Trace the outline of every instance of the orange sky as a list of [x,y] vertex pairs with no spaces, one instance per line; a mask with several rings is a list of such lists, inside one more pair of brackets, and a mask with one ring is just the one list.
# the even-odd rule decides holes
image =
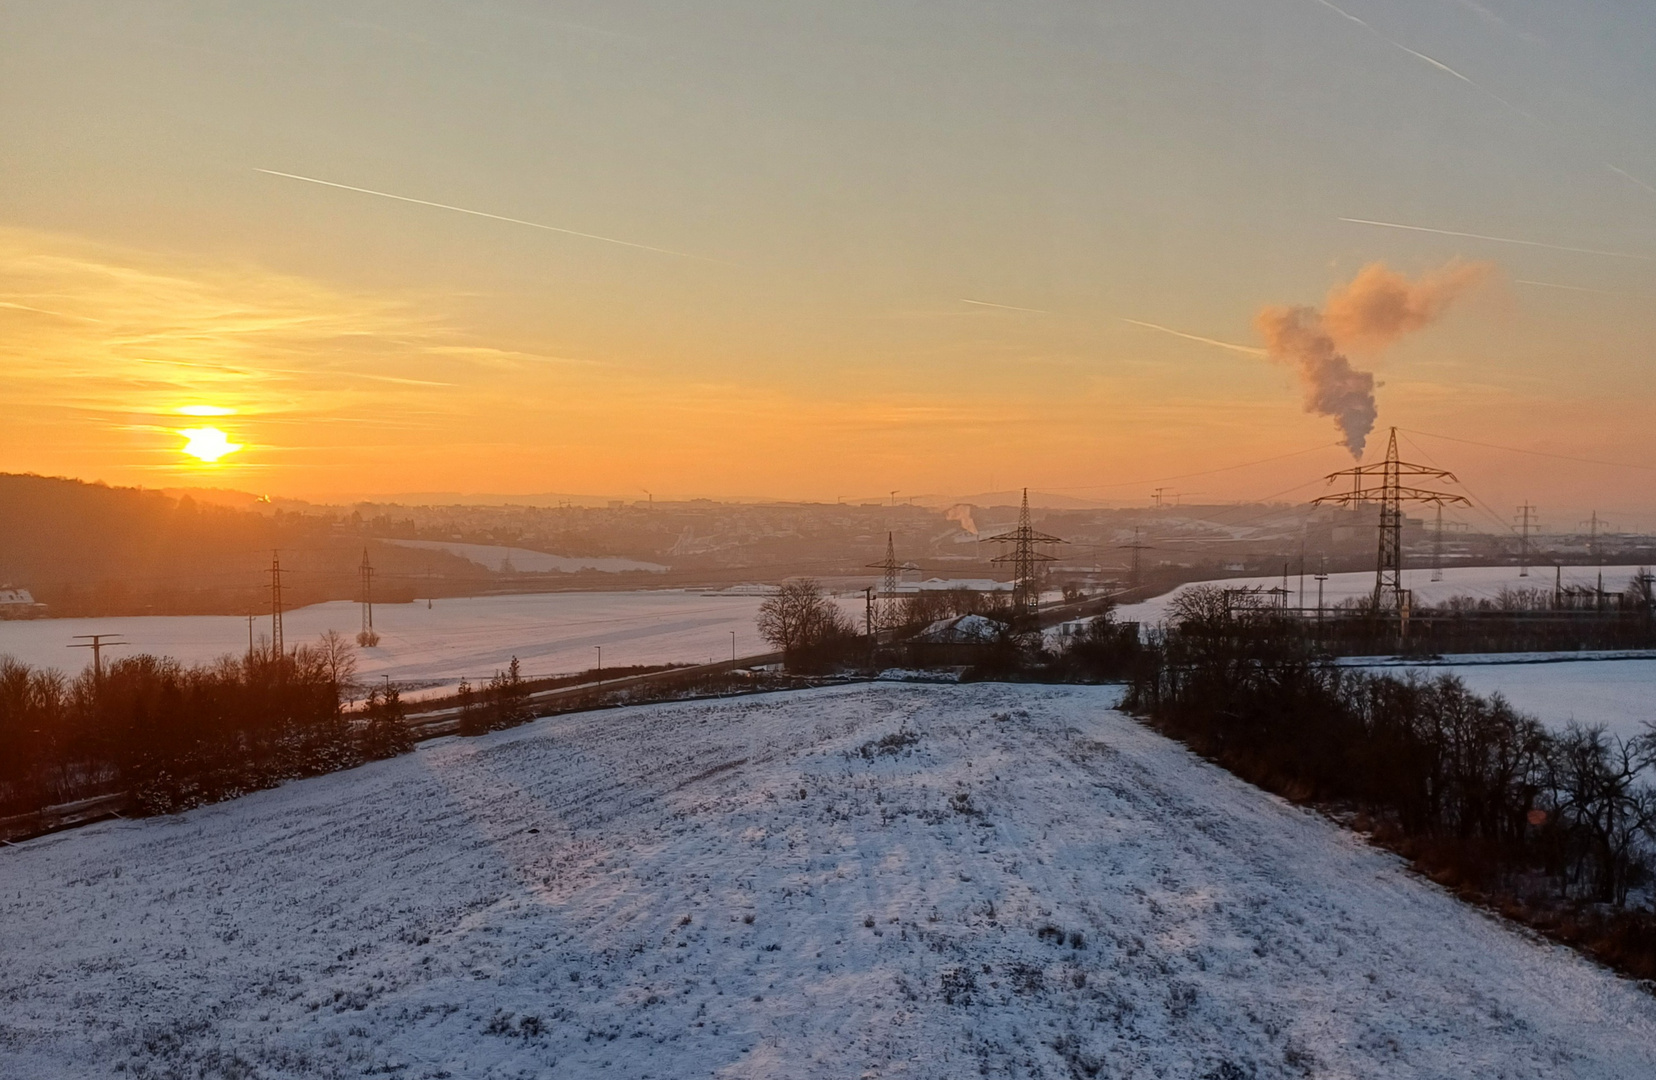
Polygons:
[[[1304,413],[1294,373],[1259,357],[1142,325],[1258,349],[1253,316],[1267,304],[1313,304],[1376,260],[1417,276],[1458,257],[1494,263],[1495,277],[1431,327],[1354,365],[1377,373],[1379,426],[1631,464],[1656,463],[1656,315],[1656,163],[1631,157],[1649,86],[1593,80],[1596,66],[1636,65],[1640,26],[1600,25],[1632,40],[1589,61],[1557,27],[1532,27],[1554,46],[1543,62],[1487,20],[1420,11],[1387,34],[1435,43],[1472,81],[1446,78],[1309,7],[1182,35],[1180,13],[1146,4],[1135,22],[1067,27],[1040,3],[1010,22],[907,25],[914,13],[825,13],[817,24],[715,4],[697,24],[623,2],[559,23],[511,2],[469,18],[434,3],[241,16],[208,6],[135,5],[120,12],[67,2],[61,10],[6,13],[0,169],[0,468],[166,487],[192,483],[311,498],[428,491],[808,498],[962,495],[1019,486],[1138,505],[1157,478],[1198,473],[1177,485],[1198,501],[1317,495],[1314,477],[1348,463],[1329,418]],[[1418,434],[1414,446],[1464,475],[1492,506],[1538,501],[1565,518],[1598,507],[1633,523],[1655,519],[1647,473],[1495,451]],[[208,467],[183,455],[184,431],[210,424],[244,447]],[[503,221],[272,176],[282,170],[516,219]],[[1342,222],[1368,216],[1537,242],[1519,245]],[[1595,122],[1566,129],[1529,113],[1561,93]],[[1255,42],[1262,66],[1235,56],[1237,34]],[[179,413],[189,405],[230,411],[210,420]]]

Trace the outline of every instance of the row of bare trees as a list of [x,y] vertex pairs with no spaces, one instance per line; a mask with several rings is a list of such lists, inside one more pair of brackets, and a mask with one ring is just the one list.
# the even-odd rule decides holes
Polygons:
[[1622,906],[1635,886],[1649,880],[1656,847],[1656,792],[1647,781],[1656,769],[1656,732],[1626,740],[1594,727],[1550,731],[1500,698],[1475,695],[1454,677],[1394,676],[1332,665],[1316,657],[1298,624],[1267,609],[1238,607],[1215,588],[1190,589],[1173,603],[1169,625],[1144,648],[1126,703],[1253,780],[1309,797],[1355,803],[1407,837],[1447,843],[1487,869],[1491,883],[1544,876],[1560,898]]
[[266,651],[191,667],[165,657],[138,655],[107,663],[100,678],[90,670],[73,679],[0,656],[0,814],[17,813],[116,791],[129,791],[142,812],[163,812],[223,799],[299,777],[324,773],[405,752],[412,744],[398,690],[390,685],[370,689],[360,708],[347,708],[356,690],[354,649],[343,636],[331,632],[316,642],[277,655]]

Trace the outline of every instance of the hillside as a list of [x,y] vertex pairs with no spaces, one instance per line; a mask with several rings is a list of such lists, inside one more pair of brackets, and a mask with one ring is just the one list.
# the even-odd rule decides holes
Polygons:
[[482,739],[430,743],[413,755],[165,819],[109,823],[0,850],[0,1074],[39,1077],[110,1075],[585,1077],[1278,1077],[1627,1077],[1656,1074],[1656,999],[1563,949],[1536,942],[1463,905],[1323,819],[1262,794],[1112,711],[1112,689],[884,685],[562,716]]
[[159,492],[32,475],[0,474],[0,582],[28,588],[53,616],[164,614],[238,614],[269,610],[269,569],[272,549],[283,549],[284,595],[288,606],[358,596],[356,568],[365,544],[373,549],[383,600],[413,599],[415,587],[449,577],[472,581],[483,576],[468,562],[443,552],[411,551],[345,533],[333,516],[277,511],[267,514]]

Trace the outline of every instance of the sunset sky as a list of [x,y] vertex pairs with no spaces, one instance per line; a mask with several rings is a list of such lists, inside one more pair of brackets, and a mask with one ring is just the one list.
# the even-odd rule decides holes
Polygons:
[[[1529,499],[1555,528],[1598,508],[1623,528],[1656,524],[1656,9],[1610,0],[1159,0],[813,4],[358,0],[294,3],[52,0],[0,4],[0,468],[153,486],[197,484],[316,499],[405,492],[578,493],[630,498],[958,496],[1019,486],[1134,506],[1163,478],[1198,501],[1320,495],[1314,477],[1351,463],[1331,418],[1306,413],[1294,369],[1266,358],[1255,317],[1268,305],[1318,305],[1375,261],[1415,280],[1452,262],[1491,264],[1442,316],[1385,348],[1349,352],[1377,381],[1378,425],[1408,429],[1405,452],[1455,470],[1498,512]],[[210,465],[181,451],[208,428],[222,457]],[[1476,442],[1645,467],[1623,468],[1489,449]]]

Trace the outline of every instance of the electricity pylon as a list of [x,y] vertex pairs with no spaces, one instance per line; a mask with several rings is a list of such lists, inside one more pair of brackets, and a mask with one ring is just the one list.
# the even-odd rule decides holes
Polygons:
[[989,542],[1012,544],[1012,549],[991,559],[991,564],[1008,564],[1012,566],[1014,578],[1013,605],[1014,618],[1033,615],[1038,611],[1041,580],[1045,565],[1055,560],[1055,556],[1038,550],[1038,545],[1068,543],[1060,538],[1036,531],[1031,525],[1027,491],[1025,487],[1018,525],[1013,531],[988,538]]
[[1136,588],[1142,584],[1141,552],[1151,549],[1151,545],[1145,544],[1140,541],[1140,527],[1135,525],[1133,543],[1116,546],[1131,551],[1131,558],[1129,582],[1129,587]]
[[1520,577],[1529,577],[1530,549],[1529,539],[1532,531],[1539,525],[1535,516],[1536,506],[1526,503],[1517,508],[1520,530]]
[[877,618],[870,621],[879,623],[874,629],[886,629],[898,626],[900,622],[898,607],[900,600],[899,590],[902,572],[918,570],[917,566],[911,563],[898,563],[894,548],[894,534],[888,531],[888,546],[884,560],[867,566],[883,571],[881,587],[877,597],[880,601]]
[[270,584],[272,629],[271,642],[272,656],[279,659],[285,654],[283,634],[283,602],[281,578],[282,572],[279,561],[279,552],[274,551],[270,572],[271,578]]
[[373,613],[371,588],[374,571],[369,558],[368,549],[364,548],[362,561],[359,567],[362,612],[361,629],[357,637],[357,642],[360,647],[372,647],[378,645],[379,637],[373,628]]
[[1328,504],[1351,506],[1372,501],[1380,502],[1380,522],[1376,580],[1372,600],[1373,609],[1378,613],[1389,597],[1392,608],[1401,615],[1408,609],[1408,601],[1402,585],[1402,531],[1404,503],[1471,506],[1464,496],[1402,484],[1405,478],[1423,478],[1458,483],[1458,479],[1449,471],[1401,461],[1398,457],[1396,427],[1391,429],[1385,460],[1329,474],[1328,482],[1347,476],[1352,477],[1352,490],[1313,499],[1313,505]]

